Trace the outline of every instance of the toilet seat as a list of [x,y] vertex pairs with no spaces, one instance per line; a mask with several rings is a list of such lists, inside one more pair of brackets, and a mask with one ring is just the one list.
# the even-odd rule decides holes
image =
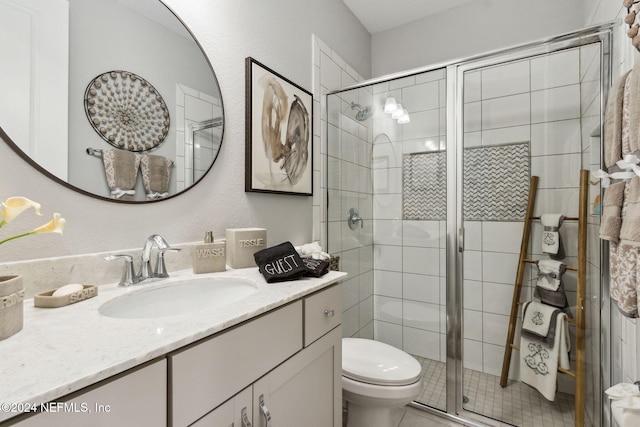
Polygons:
[[400,386],[416,383],[421,378],[421,367],[417,360],[403,351],[387,344],[367,339],[353,338],[342,338],[342,375],[355,381],[384,386]]

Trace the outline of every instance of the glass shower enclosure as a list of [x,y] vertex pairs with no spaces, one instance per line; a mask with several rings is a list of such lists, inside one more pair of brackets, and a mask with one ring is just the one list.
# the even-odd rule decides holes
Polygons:
[[[424,388],[412,406],[472,425],[576,426],[574,377],[559,374],[556,398],[551,402],[520,380],[520,353],[513,351],[506,388],[499,385],[531,175],[539,176],[535,216],[550,212],[577,217],[579,170],[599,170],[601,162],[600,126],[610,77],[612,24],[589,29],[529,45],[367,82],[327,94],[326,188],[327,192],[327,250],[341,256],[341,269],[350,273],[343,285],[343,335],[374,339],[396,346],[414,356],[422,364]],[[584,425],[601,426],[603,384],[600,333],[602,291],[598,204],[600,184],[591,182],[589,196],[586,350]],[[577,223],[565,222],[560,229],[566,252],[565,265],[577,265]],[[542,225],[534,222],[527,258],[544,259],[541,247]],[[575,313],[576,274],[570,271],[563,278],[569,305]],[[531,301],[537,272],[534,266],[527,269],[521,301]],[[349,227],[347,218],[354,209],[363,220],[356,228]],[[575,327],[571,327],[571,366],[575,368]]]

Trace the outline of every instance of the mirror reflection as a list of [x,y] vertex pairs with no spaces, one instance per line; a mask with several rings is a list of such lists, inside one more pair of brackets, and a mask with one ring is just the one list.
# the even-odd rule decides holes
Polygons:
[[223,109],[219,86],[208,60],[190,33],[171,11],[158,0],[22,0],[18,6],[15,2],[0,0],[0,54],[12,61],[5,61],[0,68],[0,93],[4,94],[0,103],[0,127],[10,139],[9,144],[32,164],[56,179],[90,195],[111,200],[138,202],[158,200],[176,195],[198,182],[209,171],[217,156],[223,136]]

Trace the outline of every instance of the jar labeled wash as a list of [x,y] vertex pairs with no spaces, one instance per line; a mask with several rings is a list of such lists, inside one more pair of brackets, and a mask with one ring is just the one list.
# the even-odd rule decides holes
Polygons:
[[193,273],[197,274],[217,272],[226,270],[226,244],[224,241],[214,242],[213,233],[209,231],[205,235],[204,243],[194,245],[193,250]]

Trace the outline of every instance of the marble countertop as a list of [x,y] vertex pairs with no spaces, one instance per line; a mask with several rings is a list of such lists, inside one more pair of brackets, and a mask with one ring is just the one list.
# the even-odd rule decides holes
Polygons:
[[[0,342],[0,404],[24,403],[37,404],[51,401],[117,374],[273,309],[337,282],[345,277],[346,273],[332,271],[320,278],[306,278],[294,281],[268,284],[255,267],[217,273],[193,275],[191,270],[172,273],[171,278],[128,287],[119,287],[115,284],[100,286],[96,297],[60,308],[34,308],[32,299],[25,300],[24,327],[20,332]],[[188,314],[148,319],[125,319],[106,317],[97,312],[100,305],[117,296],[150,288],[158,284],[194,277],[242,277],[256,282],[257,291],[241,300],[218,309],[205,309]],[[0,422],[20,414],[15,412],[7,412],[0,407]]]

